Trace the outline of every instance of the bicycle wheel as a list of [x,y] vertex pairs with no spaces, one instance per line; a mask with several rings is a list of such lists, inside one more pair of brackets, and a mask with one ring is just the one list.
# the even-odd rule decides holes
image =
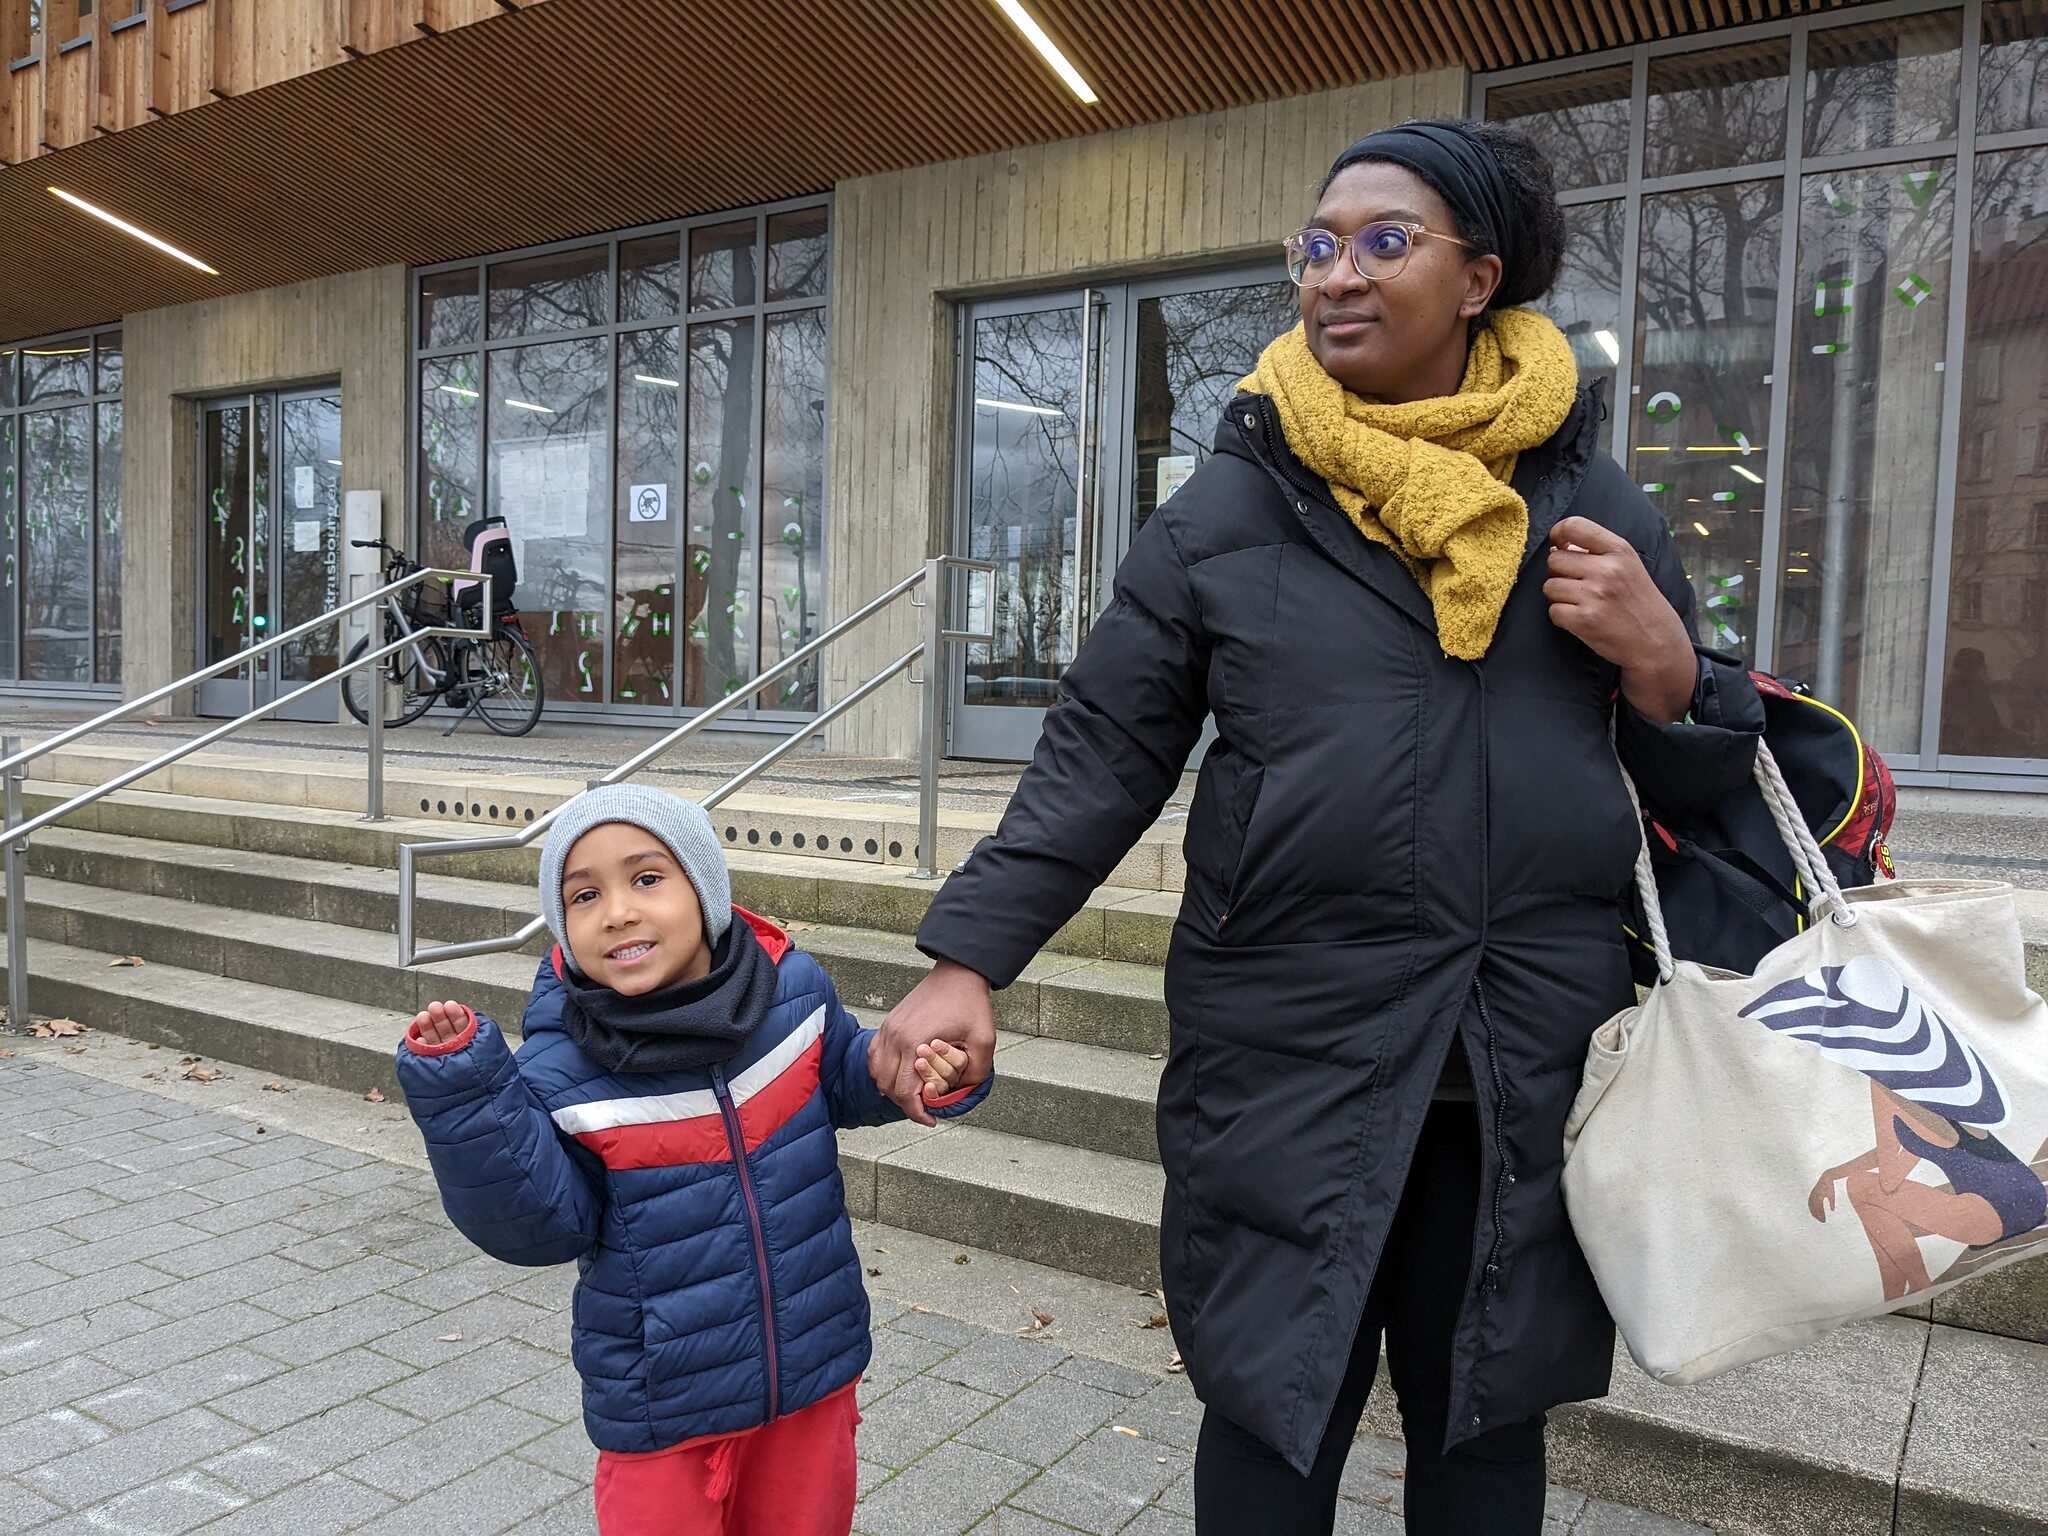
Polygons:
[[531,732],[541,716],[545,693],[539,661],[529,641],[518,631],[501,624],[488,641],[472,642],[473,684],[481,691],[477,711],[493,731],[511,738]]
[[[419,718],[435,702],[440,690],[419,664],[422,655],[431,667],[446,675],[445,655],[439,640],[429,639],[387,658],[380,668],[394,688],[397,708],[386,715],[386,726],[403,726]],[[354,668],[343,679],[342,693],[344,705],[357,722],[368,725],[368,701],[374,689],[369,668]],[[350,649],[345,664],[354,664],[369,649],[367,636]]]

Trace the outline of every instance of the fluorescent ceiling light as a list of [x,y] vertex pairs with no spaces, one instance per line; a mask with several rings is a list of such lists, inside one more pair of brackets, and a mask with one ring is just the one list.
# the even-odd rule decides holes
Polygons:
[[1711,537],[1710,530],[1702,523],[1696,520],[1693,525],[1694,527],[1702,537]]
[[342,467],[342,461],[338,459],[327,459],[325,462],[335,467]]
[[1611,363],[1618,366],[1620,355],[1619,340],[1613,331],[1602,328],[1594,331],[1594,338]]
[[182,262],[210,275],[220,275],[217,269],[156,236],[81,198],[74,194],[52,185],[46,189],[61,200]]
[[1732,472],[1755,484],[1760,485],[1764,483],[1762,478],[1744,466],[1737,464],[1730,464],[1730,468]]
[[479,392],[463,387],[444,383],[439,390],[468,399],[479,399]]
[[671,379],[643,374],[635,374],[635,381],[644,384],[672,388],[680,388],[680,380]]
[[1019,0],[995,0],[998,7],[1082,103],[1094,105],[1099,99],[1094,91],[1037,22],[1023,7]]
[[1009,410],[1020,411],[1042,416],[1061,417],[1064,413],[1056,409],[1029,404],[982,397],[976,397],[975,404],[979,407],[994,410]]
[[24,356],[62,356],[81,355],[89,351],[90,347],[81,346],[69,348],[21,348]]
[[546,406],[509,397],[504,397],[503,403],[507,406],[544,414],[557,414],[555,410]]

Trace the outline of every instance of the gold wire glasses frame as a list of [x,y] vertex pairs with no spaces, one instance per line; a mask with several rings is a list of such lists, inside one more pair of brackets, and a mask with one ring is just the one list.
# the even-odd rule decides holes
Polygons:
[[[1348,247],[1353,267],[1360,277],[1372,281],[1389,281],[1401,275],[1417,239],[1429,236],[1472,250],[1472,241],[1430,229],[1423,224],[1400,221],[1375,221],[1346,236],[1318,227],[1306,227],[1282,241],[1289,278],[1299,287],[1319,287],[1335,274],[1338,260]],[[1329,242],[1327,250],[1310,251],[1311,241]]]

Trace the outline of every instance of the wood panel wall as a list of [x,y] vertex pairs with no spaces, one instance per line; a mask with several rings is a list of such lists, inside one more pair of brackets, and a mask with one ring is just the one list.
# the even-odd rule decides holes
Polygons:
[[[81,22],[75,0],[50,0],[38,61],[0,77],[0,163],[16,164],[217,100],[234,97],[427,36],[456,29],[540,0],[193,0],[145,0],[132,25],[106,0]],[[27,56],[27,0],[0,0],[0,65]]]
[[[1467,86],[1463,70],[1446,70],[839,183],[835,200],[828,490],[828,574],[831,615],[846,615],[941,548],[951,508],[953,337],[957,303],[977,293],[1056,286],[1276,253],[1278,240],[1313,206],[1314,188],[1337,151],[1368,130],[1405,119],[1461,112]],[[892,687],[849,716],[832,737],[836,750],[902,756],[917,749],[917,700],[912,689]],[[839,697],[916,641],[911,615],[901,608],[828,654],[828,696]]]

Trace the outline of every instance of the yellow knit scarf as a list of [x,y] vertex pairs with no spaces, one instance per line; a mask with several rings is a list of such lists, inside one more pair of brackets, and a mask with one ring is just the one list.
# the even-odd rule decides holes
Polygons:
[[1552,321],[1527,309],[1506,309],[1476,330],[1464,379],[1456,395],[1388,405],[1351,394],[1317,363],[1300,324],[1268,345],[1240,388],[1272,398],[1289,447],[1308,468],[1327,481],[1337,503],[1366,537],[1387,546],[1403,561],[1431,601],[1444,654],[1469,660],[1484,656],[1519,570],[1528,530],[1527,506],[1508,483],[1520,453],[1548,441],[1563,424],[1575,400],[1578,375],[1568,342]]

